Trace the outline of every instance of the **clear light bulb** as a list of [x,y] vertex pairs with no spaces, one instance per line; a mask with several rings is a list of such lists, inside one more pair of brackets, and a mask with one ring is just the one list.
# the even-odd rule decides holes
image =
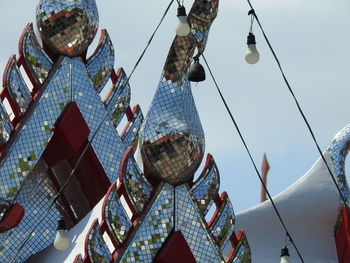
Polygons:
[[291,263],[290,258],[289,260],[289,256],[282,256],[281,259],[280,263]]
[[187,36],[191,31],[190,25],[188,23],[187,18],[186,11],[184,6],[179,6],[178,9],[177,19],[176,30],[176,34],[179,36]]
[[54,242],[54,247],[58,250],[62,251],[66,250],[69,246],[70,242],[68,238],[67,237],[67,231],[65,230],[57,230],[56,236]]
[[64,220],[63,219],[59,219],[58,222],[56,236],[53,244],[56,249],[62,251],[63,251],[69,248],[70,242],[67,236],[66,225]]
[[259,61],[260,57],[260,55],[256,47],[255,37],[253,33],[249,33],[248,37],[247,38],[247,48],[245,52],[245,59],[247,63],[251,64],[255,64]]
[[291,263],[289,256],[290,256],[289,253],[288,248],[285,246],[286,247],[282,248],[281,253],[281,259],[280,263]]

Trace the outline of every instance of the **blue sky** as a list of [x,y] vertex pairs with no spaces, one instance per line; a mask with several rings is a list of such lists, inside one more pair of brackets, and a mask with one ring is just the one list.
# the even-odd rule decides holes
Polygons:
[[[256,23],[254,29],[261,60],[257,65],[247,65],[244,60],[245,43],[250,24],[247,14],[249,7],[245,1],[221,0],[218,17],[212,27],[205,55],[238,122],[259,167],[263,153],[267,153],[271,168],[268,180],[268,186],[272,194],[276,194],[293,183],[310,168],[318,157],[318,153],[277,68],[277,67]],[[350,26],[350,2],[346,0],[303,1],[299,0],[257,0],[252,2],[259,17],[285,70],[287,76],[314,130],[322,149],[326,149],[336,132],[349,123],[350,119],[349,87],[350,73],[349,63],[350,53],[348,49]],[[254,170],[208,74],[206,82],[193,86],[193,92],[206,136],[206,151],[212,153],[221,173],[221,191],[227,190],[237,212],[259,202],[260,186]],[[100,29],[106,28],[110,34],[116,50],[115,68],[123,67],[129,74],[169,2],[157,0],[142,1],[136,0],[119,1],[113,0],[97,0],[100,16]],[[176,13],[176,5],[174,4],[135,74],[131,80],[132,94],[132,104],[140,104],[145,115],[155,91],[168,50],[174,36]],[[3,0],[1,4],[0,30],[1,36],[0,69],[2,73],[10,54],[18,53],[17,44],[22,31],[27,23],[35,20],[35,8],[38,0]],[[185,1],[188,12],[193,1]],[[90,53],[94,50],[95,41],[91,48]]]

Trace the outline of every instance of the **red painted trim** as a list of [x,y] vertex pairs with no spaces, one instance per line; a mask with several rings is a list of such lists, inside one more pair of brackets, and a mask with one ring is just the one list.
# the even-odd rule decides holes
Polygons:
[[9,72],[12,65],[12,60],[16,60],[16,55],[12,54],[7,62],[5,69],[3,73],[3,79],[2,77],[3,85],[2,83],[3,88],[7,88],[7,76]]
[[73,263],[77,263],[78,260],[81,255],[82,254],[78,254],[77,256],[76,254],[75,260],[74,258]]
[[132,112],[130,107],[127,108],[126,113],[126,114],[128,121],[123,130],[120,136],[121,137],[123,137],[131,123],[132,122],[135,120],[135,115],[138,114],[141,109],[139,105],[135,105],[137,106],[134,106]]
[[335,235],[335,239],[338,257],[339,263],[346,263],[350,262],[350,208],[348,207],[342,207],[340,211],[341,215],[340,222],[336,231]]
[[[109,195],[110,195],[117,183],[118,182],[113,182],[115,183],[112,183],[107,192],[104,199],[102,206],[102,221],[100,226],[102,231],[107,233],[112,242],[115,249],[116,250],[119,246],[118,242],[115,240],[109,228],[107,227],[105,213],[106,215],[106,207]],[[118,195],[118,192],[117,193]]]
[[18,48],[19,54],[20,56],[24,56],[22,47],[23,47],[24,38],[27,33],[29,29],[29,28],[33,26],[33,22],[32,24],[31,22],[27,24],[22,32],[22,33],[19,40],[18,44]]
[[7,76],[12,68],[17,66],[17,62],[16,64],[12,64],[12,61],[17,59],[15,55],[12,55],[9,59],[6,65],[3,76],[3,89],[0,96],[3,101],[6,97],[8,101],[15,117],[12,121],[13,126],[17,126],[16,125],[19,121],[21,119],[21,115],[19,106],[15,100],[10,94],[8,88]]
[[119,169],[119,179],[121,183],[123,195],[129,207],[133,214],[133,217],[138,217],[139,215],[139,214],[133,205],[126,191],[124,183],[124,174],[123,172],[127,165],[128,159],[129,159],[131,154],[133,154],[133,151],[131,146],[129,146],[125,152],[122,158]]
[[237,246],[244,236],[245,234],[243,230],[239,230],[238,234],[236,235],[233,231],[233,233],[230,238],[230,243],[231,241],[232,248],[227,256],[225,261],[228,262],[232,260],[234,255],[236,251]]
[[96,55],[99,51],[101,47],[103,41],[107,34],[108,37],[108,33],[106,29],[102,29],[101,31],[101,35],[97,46],[94,52],[87,60],[87,61]]
[[3,233],[18,226],[20,222],[21,222],[23,218],[25,213],[24,209],[20,204],[16,203],[14,204],[13,204],[5,214],[3,218],[0,222],[0,233]]
[[129,122],[133,121],[135,119],[134,116],[134,115],[137,111],[138,110],[140,109],[139,105],[136,105],[136,107],[135,105],[131,111],[130,105],[127,109],[125,113],[126,113],[127,118]]
[[92,263],[90,259],[89,256],[88,249],[89,241],[89,237],[91,233],[92,230],[96,224],[100,224],[98,223],[98,219],[95,219],[92,223],[86,235],[84,245],[84,251],[85,255],[84,262],[85,263],[85,258],[87,259],[86,263],[87,263],[91,262]]
[[108,93],[104,99],[103,102],[104,103],[108,100],[113,93],[114,91],[114,87],[115,85],[119,80],[122,76],[126,75],[126,74],[123,68],[119,68],[117,72],[117,74],[114,69],[111,71],[111,75],[110,77],[113,85],[111,87]]
[[32,28],[33,24],[29,22],[23,31],[19,41],[18,47],[19,51],[20,58],[19,61],[20,63],[23,67],[33,87],[32,94],[34,94],[39,88],[39,84],[37,83],[36,82],[31,72],[30,71],[28,66],[24,58],[23,49],[22,51],[24,38],[28,31],[31,26]]
[[197,179],[193,184],[194,185],[202,178],[209,168],[212,161],[213,163],[214,159],[213,157],[209,152],[207,155],[207,159],[206,159],[204,167],[200,175]]
[[214,223],[219,213],[224,207],[223,208],[224,201],[228,196],[227,192],[223,192],[220,197],[217,193],[215,200],[216,209],[213,216],[212,217],[208,224],[209,227],[211,227]]

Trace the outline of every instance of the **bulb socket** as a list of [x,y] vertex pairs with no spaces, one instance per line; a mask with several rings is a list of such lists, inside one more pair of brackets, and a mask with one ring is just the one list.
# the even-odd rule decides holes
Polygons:
[[247,43],[248,45],[255,44],[256,44],[256,41],[255,36],[251,31],[247,37]]
[[67,230],[67,228],[66,223],[64,219],[60,219],[59,221],[58,219],[57,226],[57,230]]
[[286,256],[290,256],[289,251],[287,247],[283,247],[285,248],[282,248],[281,253],[281,257]]
[[183,6],[179,6],[177,10],[177,17],[183,16],[187,16],[185,7]]

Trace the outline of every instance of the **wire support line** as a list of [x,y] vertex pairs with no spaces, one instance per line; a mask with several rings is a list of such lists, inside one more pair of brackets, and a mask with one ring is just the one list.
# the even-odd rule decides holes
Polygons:
[[282,75],[284,81],[290,93],[291,94],[296,105],[298,110],[302,117],[312,138],[321,157],[324,163],[325,164],[334,184],[335,184],[336,188],[340,195],[340,197],[345,207],[348,207],[347,201],[340,189],[339,186],[331,169],[325,158],[314,133],[309,123],[293,90],[286,76],[279,60],[266,34],[254,9],[250,1],[251,0],[247,0],[248,3],[251,9],[250,14],[254,16],[257,22],[265,40],[275,60]]
[[202,54],[203,59],[208,69],[212,79],[216,87],[222,101],[231,119],[240,138],[248,155],[250,160],[259,179],[270,200],[272,206],[282,226],[286,233],[286,234],[293,245],[302,263],[303,262],[304,263],[304,260],[300,252],[292,238],[284,222],[280,213],[277,208],[275,203],[262,178],[256,164],[254,160],[247,144],[240,129],[238,124],[235,119],[223,95],[208,63],[204,55]]
[[[53,207],[55,206],[56,202],[67,186],[71,179],[75,173],[87,151],[91,145],[93,141],[103,124],[107,119],[111,110],[112,110],[114,105],[118,98],[116,97],[110,104],[111,105],[107,110],[104,116],[99,124],[95,130],[91,138],[88,142],[76,163],[71,172],[69,176],[59,191],[54,197],[53,201],[40,219],[29,234],[19,246],[14,256],[10,259],[9,263],[13,263],[17,256],[20,252],[25,246],[28,242],[32,236],[34,236],[35,231],[39,225],[39,222],[43,221],[48,215]],[[128,85],[130,80],[145,54],[153,39],[156,33],[163,22],[175,0],[171,0],[167,7],[158,24],[147,43],[145,48],[136,62],[129,76],[124,84],[121,89],[123,91],[126,86]]]

